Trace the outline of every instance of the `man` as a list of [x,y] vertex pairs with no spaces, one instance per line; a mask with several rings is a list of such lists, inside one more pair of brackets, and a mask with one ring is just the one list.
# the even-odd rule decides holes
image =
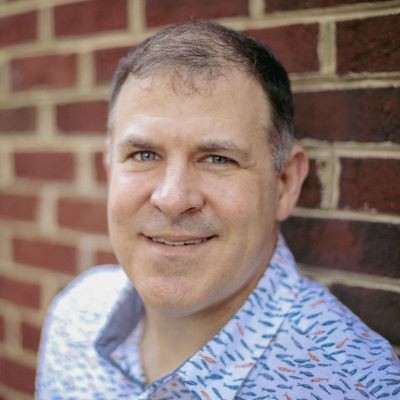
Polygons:
[[110,103],[107,167],[109,184],[108,213],[110,236],[120,267],[104,266],[89,270],[62,293],[53,304],[44,332],[37,385],[37,399],[327,399],[400,398],[400,364],[387,341],[369,329],[322,286],[301,277],[279,231],[279,223],[288,217],[295,204],[308,168],[306,154],[293,140],[293,105],[287,73],[269,50],[261,43],[218,25],[206,22],[191,22],[183,25],[171,27],[147,40],[120,62],[114,78]]

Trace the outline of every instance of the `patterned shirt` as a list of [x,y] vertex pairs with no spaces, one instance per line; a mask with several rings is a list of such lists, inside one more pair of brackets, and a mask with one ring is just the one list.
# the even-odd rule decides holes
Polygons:
[[323,286],[301,276],[284,241],[280,238],[275,252],[263,277],[237,313],[207,344],[174,371],[153,383],[146,386],[140,358],[139,343],[142,327],[143,307],[139,296],[120,267],[102,266],[91,269],[76,280],[57,297],[50,310],[43,334],[38,372],[36,395],[38,400],[145,399],[259,400],[264,399],[288,400],[355,399],[400,399],[400,363],[387,341],[369,328],[340,302]]

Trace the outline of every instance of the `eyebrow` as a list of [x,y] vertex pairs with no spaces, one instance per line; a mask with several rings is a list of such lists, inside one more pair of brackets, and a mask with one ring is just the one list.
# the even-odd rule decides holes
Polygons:
[[[231,152],[235,153],[245,161],[249,161],[251,158],[250,152],[240,147],[236,144],[230,140],[219,139],[217,140],[213,140],[197,145],[196,151],[204,153],[208,153]],[[117,144],[118,150],[122,152],[128,148],[134,148],[146,150],[154,150],[159,147],[153,142],[147,139],[135,134],[131,134],[124,138]]]

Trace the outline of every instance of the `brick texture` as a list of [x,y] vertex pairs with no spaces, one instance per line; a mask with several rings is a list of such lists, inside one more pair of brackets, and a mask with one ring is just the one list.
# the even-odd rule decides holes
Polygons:
[[[370,327],[382,335],[393,344],[400,345],[400,293],[388,292],[381,290],[376,290],[359,287],[355,287],[339,284],[333,284],[330,288],[332,292]],[[390,324],[386,323],[390,320]]]
[[105,183],[107,178],[103,160],[103,153],[96,153],[93,158],[94,170],[95,168],[96,181],[100,183]]
[[37,352],[39,345],[40,340],[41,328],[39,327],[26,322],[22,322],[21,327],[22,344],[23,348],[36,352]]
[[283,226],[283,231],[290,247],[294,253],[298,262],[323,268],[331,268],[341,270],[396,277],[400,277],[400,271],[398,267],[400,260],[399,244],[400,226],[396,225],[354,221],[329,220],[298,218],[291,217]]
[[116,67],[120,59],[126,55],[130,48],[131,47],[120,47],[116,48],[105,49],[99,50],[94,53],[95,67],[95,75],[96,83],[99,84],[107,83],[111,80],[114,73]]
[[400,167],[400,160],[390,159],[342,159],[341,162],[342,167],[340,183],[340,207],[347,208],[379,211],[400,214],[400,192],[398,188],[398,182]]
[[87,133],[99,133],[103,135],[106,131],[107,107],[107,103],[104,101],[94,101],[90,102],[82,102],[58,105],[57,108],[57,125],[60,131],[65,134],[78,134],[82,132]]
[[[0,271],[5,264],[7,272],[0,273],[0,303],[9,305],[0,314],[0,342],[2,349],[0,360],[0,399],[33,399],[34,371],[26,366],[25,354],[36,354],[40,333],[40,317],[45,315],[44,303],[55,290],[54,284],[63,287],[79,273],[83,258],[91,258],[96,265],[118,263],[107,241],[106,195],[106,176],[101,153],[106,137],[108,88],[118,61],[133,47],[165,25],[190,19],[211,19],[241,30],[266,42],[289,71],[295,93],[297,132],[311,154],[310,172],[300,196],[296,215],[283,224],[283,232],[298,261],[314,270],[317,278],[329,269],[335,269],[338,280],[330,289],[370,325],[400,347],[398,319],[399,309],[398,280],[400,276],[400,188],[396,174],[399,169],[398,150],[400,143],[400,61],[399,57],[400,15],[395,0],[263,0],[241,0],[68,0],[56,1],[0,0],[0,243]],[[19,328],[19,339],[15,353],[8,351],[10,337],[3,336]],[[56,233],[53,237],[43,236],[44,221],[52,221]],[[21,309],[19,325],[6,313],[8,308]],[[41,278],[34,284],[22,275],[23,270]],[[45,208],[49,189],[56,207]],[[81,254],[80,241],[95,244]],[[326,169],[338,165],[338,174],[330,177]],[[328,193],[337,196],[337,202],[326,203]],[[327,17],[332,35],[325,35]],[[370,290],[371,281],[384,290]],[[85,178],[84,189],[80,178]]]
[[32,368],[8,358],[1,356],[0,359],[0,382],[12,388],[29,394],[33,394],[34,390],[35,369]]
[[107,229],[106,206],[104,202],[95,202],[87,200],[67,198],[62,198],[58,204],[58,223],[62,226],[80,231],[96,233],[107,233]]
[[73,155],[69,153],[61,153],[37,152],[33,153],[29,152],[16,152],[14,161],[16,175],[19,177],[27,178],[35,180],[52,180],[69,181],[74,178],[75,174]]
[[118,262],[116,259],[115,255],[111,252],[101,251],[97,251],[95,254],[95,263],[96,265],[109,264],[118,264]]
[[15,261],[27,265],[42,268],[56,272],[60,272],[68,274],[75,274],[77,271],[77,252],[74,247],[60,243],[51,242],[41,239],[32,239],[14,238],[13,243],[13,252]]
[[297,205],[301,207],[315,208],[320,206],[322,194],[322,186],[318,175],[317,166],[315,160],[310,160],[310,168],[309,173],[303,185],[300,197]]
[[29,41],[36,39],[37,33],[37,12],[29,12],[27,13],[19,14],[0,18],[0,47],[16,44]]
[[0,276],[0,298],[13,303],[19,305],[31,308],[38,308],[40,305],[40,301],[41,295],[40,288],[38,285],[18,280]]
[[0,192],[0,219],[23,220],[29,221],[33,221],[36,217],[38,206],[38,198],[35,196],[21,195],[17,194]]
[[148,26],[153,26],[164,25],[182,22],[186,20],[195,19],[207,19],[245,15],[249,13],[247,0],[231,0],[227,2],[208,0],[199,1],[195,0],[146,0],[146,20]]
[[398,111],[400,107],[400,88],[385,88],[381,89],[367,89],[328,91],[295,94],[296,116],[296,122],[298,131],[302,137],[324,140],[371,142],[391,141],[396,143],[400,143],[400,121],[398,117]]
[[[266,11],[282,11],[297,10],[315,8],[333,7],[335,6],[352,4],[361,3],[365,3],[367,0],[265,0]],[[388,0],[378,0],[374,2],[383,2]]]
[[127,27],[127,0],[87,0],[74,3],[57,6],[54,9],[54,16],[55,32],[56,36],[75,36],[91,34],[100,32],[120,30]]
[[15,132],[30,132],[34,130],[36,126],[36,111],[35,107],[20,107],[18,108],[0,109],[0,134],[4,133]]
[[65,55],[47,55],[15,59],[11,61],[12,86],[14,90],[22,90],[42,88],[63,88],[75,86],[77,73],[76,66],[76,55],[70,54]]
[[400,33],[400,19],[399,15],[387,16],[340,22],[337,26],[337,68],[339,73],[358,72],[363,72],[368,71],[372,72],[395,71],[399,69],[400,61],[399,41]]
[[250,35],[268,44],[277,55],[285,67],[290,72],[302,73],[316,71],[319,69],[319,64],[317,52],[318,38],[319,29],[317,24],[300,25],[299,24],[282,27],[263,29],[251,30],[245,31]]

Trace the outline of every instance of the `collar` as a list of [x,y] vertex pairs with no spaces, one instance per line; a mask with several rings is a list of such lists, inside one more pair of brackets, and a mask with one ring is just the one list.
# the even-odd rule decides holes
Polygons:
[[[277,334],[285,318],[289,316],[291,307],[300,289],[301,279],[296,267],[294,259],[282,236],[280,236],[274,253],[266,271],[256,287],[239,310],[223,328],[202,348],[171,374],[152,384],[147,388],[154,392],[163,383],[172,377],[179,380],[197,398],[215,400],[234,398],[252,369],[262,366],[264,353]],[[143,381],[135,374],[131,374],[128,368],[115,359],[115,354],[120,353],[128,336],[137,344],[137,336],[130,334],[136,329],[143,314],[143,307],[140,297],[130,284],[123,290],[119,301],[95,345],[99,354],[117,367],[130,379],[143,387]]]

